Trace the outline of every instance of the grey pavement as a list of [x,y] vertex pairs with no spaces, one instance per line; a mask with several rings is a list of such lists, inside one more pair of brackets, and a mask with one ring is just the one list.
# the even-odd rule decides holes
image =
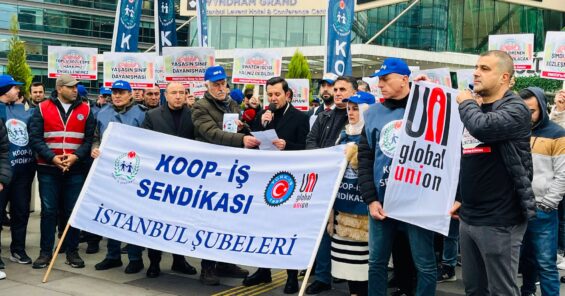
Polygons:
[[[10,231],[5,226],[2,235],[2,259],[6,265],[7,278],[0,281],[0,295],[5,296],[17,295],[30,296],[39,295],[43,296],[58,295],[139,295],[154,296],[177,295],[214,295],[218,296],[239,295],[286,295],[282,292],[286,277],[286,272],[278,270],[273,270],[273,283],[249,288],[240,287],[241,279],[222,278],[220,286],[211,287],[201,285],[198,280],[200,264],[200,260],[186,257],[188,261],[199,270],[197,275],[189,276],[172,272],[170,268],[172,261],[172,256],[164,253],[161,265],[161,277],[154,279],[147,278],[145,274],[146,269],[137,274],[131,275],[123,273],[127,262],[127,256],[123,254],[122,259],[124,266],[104,271],[96,271],[93,266],[103,259],[106,251],[104,239],[101,244],[101,249],[99,253],[91,255],[85,254],[86,243],[80,245],[79,253],[86,263],[86,267],[81,269],[74,269],[64,263],[65,259],[65,254],[59,255],[47,283],[41,282],[47,269],[33,270],[30,265],[23,265],[11,262],[9,256]],[[31,217],[28,229],[27,242],[27,254],[35,260],[39,252],[39,215],[37,210]],[[438,284],[437,295],[442,296],[464,295],[460,271],[458,267],[457,272],[458,281]],[[334,289],[319,295],[336,296],[348,295],[346,283],[334,284]],[[144,251],[145,266],[148,267],[149,262]],[[255,268],[248,268],[252,273]],[[565,296],[565,291],[559,294]]]

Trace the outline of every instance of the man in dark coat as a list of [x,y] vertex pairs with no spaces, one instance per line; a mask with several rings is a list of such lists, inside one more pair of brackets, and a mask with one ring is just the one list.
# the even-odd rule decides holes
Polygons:
[[460,183],[461,203],[457,202],[450,213],[455,214],[460,206],[460,241],[465,290],[468,295],[486,295],[490,294],[509,295],[519,295],[520,292],[516,281],[520,248],[527,225],[527,220],[536,215],[536,206],[532,186],[533,167],[530,144],[531,128],[531,120],[530,111],[521,98],[510,91],[510,82],[514,73],[513,59],[505,52],[494,50],[482,54],[478,59],[474,74],[474,91],[461,91],[457,98],[460,116],[465,128],[460,175]]
[[[348,121],[346,106],[343,100],[348,98],[355,94],[357,89],[357,82],[353,77],[345,76],[340,76],[335,81],[333,85],[333,95],[335,106],[333,110],[320,112],[307,137],[306,144],[306,149],[316,149],[330,147],[336,145],[338,137]],[[318,249],[316,259],[316,266],[315,271],[316,279],[306,290],[306,294],[318,294],[323,291],[331,289],[331,239],[325,231]]]
[[[195,136],[195,140],[224,146],[253,148],[261,144],[254,136],[243,134],[244,126],[240,119],[235,122],[238,126],[238,132],[231,132],[223,130],[223,119],[226,114],[240,114],[240,109],[237,103],[230,98],[228,94],[227,83],[227,76],[222,66],[210,66],[205,73],[205,78],[207,90],[203,98],[197,101],[192,108],[192,119],[194,124]],[[206,285],[219,285],[219,276],[242,278],[248,276],[248,271],[241,268],[234,264],[223,263],[203,259],[201,262],[201,270],[200,281]]]
[[286,81],[280,77],[273,77],[267,81],[267,94],[269,102],[277,108],[273,111],[267,109],[262,111],[256,116],[251,128],[254,131],[262,131],[274,128],[279,138],[272,143],[280,150],[301,150],[305,149],[306,142],[306,138],[309,132],[308,119],[307,115],[297,109],[288,101],[290,90]]
[[[253,131],[262,131],[274,128],[279,138],[272,143],[280,150],[301,150],[305,149],[305,142],[309,129],[308,116],[294,107],[289,101],[290,95],[290,91],[287,81],[280,77],[273,77],[267,81],[266,86],[268,99],[274,110],[264,110],[257,116],[251,127]],[[268,283],[272,281],[270,269],[264,268],[259,268],[256,273],[248,277],[243,281],[243,285],[248,286],[257,285],[261,283]],[[294,270],[287,270],[287,281],[284,290],[284,294],[292,294],[298,292],[298,271]]]
[[[172,82],[167,85],[165,93],[167,104],[158,107],[147,112],[141,127],[147,129],[167,134],[189,139],[194,139],[194,128],[191,117],[191,112],[186,103],[186,91],[183,85],[177,82]],[[148,249],[148,256],[150,260],[150,265],[147,271],[147,277],[154,278],[160,275],[160,264],[162,252],[158,250]],[[173,254],[173,263],[171,269],[178,272],[191,275],[196,274],[196,269],[188,263],[182,255]]]

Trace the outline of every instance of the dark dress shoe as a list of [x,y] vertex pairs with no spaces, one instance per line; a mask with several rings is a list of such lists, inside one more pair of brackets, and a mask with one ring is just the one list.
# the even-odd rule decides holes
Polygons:
[[268,283],[272,282],[271,272],[270,269],[263,268],[259,268],[255,273],[245,278],[242,283],[245,286],[251,286],[258,285],[262,283]]
[[113,268],[122,266],[123,264],[121,260],[122,259],[111,259],[105,258],[104,260],[99,263],[95,265],[95,269],[98,270],[107,270]]
[[284,294],[293,294],[298,292],[299,290],[298,279],[295,277],[288,277],[283,291]]
[[144,267],[143,261],[141,260],[132,260],[134,261],[130,261],[128,265],[126,266],[125,273],[128,274],[134,274],[140,272]]
[[189,275],[193,275],[197,273],[197,270],[186,261],[181,261],[179,262],[173,262],[171,269],[173,271]]
[[246,278],[247,277],[249,273],[247,270],[243,269],[238,266],[234,264],[218,262],[215,269],[215,274],[220,277],[242,278]]
[[308,295],[318,294],[324,291],[329,290],[331,289],[331,285],[315,280],[317,281],[315,281],[307,287],[306,292]]
[[151,263],[146,273],[146,276],[149,278],[155,278],[159,277],[160,273],[160,268],[159,264],[153,263]]

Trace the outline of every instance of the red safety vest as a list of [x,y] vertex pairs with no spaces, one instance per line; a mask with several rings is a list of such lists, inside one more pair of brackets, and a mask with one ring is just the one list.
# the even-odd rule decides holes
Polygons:
[[[90,107],[87,103],[82,103],[72,110],[67,119],[66,124],[63,120],[56,104],[50,98],[39,104],[39,108],[44,121],[44,141],[47,145],[56,155],[71,154],[83,143],[86,122],[90,112]],[[41,165],[53,165],[50,163],[38,156],[37,162]]]

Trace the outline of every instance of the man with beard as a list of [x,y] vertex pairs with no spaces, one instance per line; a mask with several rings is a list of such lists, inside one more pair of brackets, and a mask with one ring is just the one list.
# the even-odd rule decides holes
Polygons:
[[[345,76],[339,76],[333,84],[333,99],[336,107],[332,110],[320,112],[306,140],[306,149],[316,149],[330,147],[335,145],[339,135],[347,123],[347,117],[346,104],[342,101],[356,94],[357,87],[357,82],[353,77]],[[322,240],[320,244],[316,258],[316,266],[315,271],[316,279],[306,290],[306,294],[317,294],[323,291],[331,289],[331,238],[325,231]]]
[[40,103],[45,100],[45,94],[44,85],[40,82],[33,82],[30,87],[30,102],[33,106],[37,106]]

